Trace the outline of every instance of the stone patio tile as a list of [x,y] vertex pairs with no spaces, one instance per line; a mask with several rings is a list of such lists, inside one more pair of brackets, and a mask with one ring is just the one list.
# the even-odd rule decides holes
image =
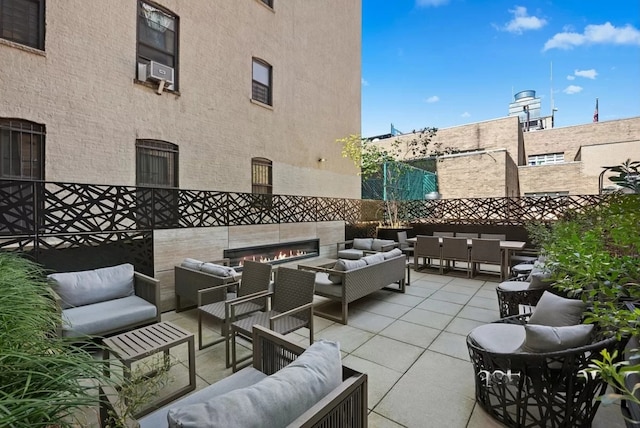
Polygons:
[[440,289],[440,291],[450,292],[469,296],[473,296],[478,290],[477,288],[460,285],[456,285],[449,283],[451,284],[447,284]]
[[445,275],[436,274],[430,273],[423,273],[424,276],[420,279],[424,279],[431,282],[445,284],[449,283],[452,279],[452,278]]
[[359,372],[368,374],[368,407],[373,409],[403,374],[403,372],[399,372],[379,364],[358,357],[353,355],[349,355],[343,360],[343,364]]
[[352,310],[349,314],[348,324],[353,327],[372,332],[377,333],[382,330],[395,321],[395,318],[379,315],[375,313],[358,310]]
[[440,330],[400,320],[397,320],[379,333],[380,335],[406,343],[421,347],[426,349],[440,333]]
[[392,292],[380,300],[384,300],[382,301],[393,303],[410,307],[415,307],[425,299],[423,297],[415,296],[404,293],[396,293]]
[[374,333],[369,332],[347,325],[335,324],[316,334],[316,339],[326,339],[340,342],[340,349],[346,352],[350,353],[374,336]]
[[492,310],[498,308],[497,298],[491,298],[491,299],[475,295],[467,304],[467,306],[471,306],[476,307],[488,309]]
[[485,322],[478,321],[461,318],[456,317],[449,323],[445,329],[446,332],[467,336],[471,330],[472,330],[476,327],[486,324]]
[[485,281],[471,278],[454,278],[447,284],[450,285],[463,286],[475,289],[476,290],[480,288],[484,285]]
[[[314,337],[319,332],[329,327],[330,326],[335,324],[333,321],[314,315]],[[305,327],[297,330],[294,333],[302,336],[308,338],[309,336],[309,329]]]
[[475,401],[472,368],[470,363],[454,358],[432,352],[426,351],[373,410],[379,414],[407,427],[442,427],[461,428],[465,427],[473,409]]
[[496,308],[492,310],[481,308],[474,307],[470,306],[465,306],[460,312],[457,316],[461,318],[464,318],[487,323],[495,321],[500,318],[498,309]]
[[488,414],[484,410],[481,406],[476,403],[469,421],[467,428],[501,428],[505,426],[494,419]]
[[431,295],[429,298],[443,301],[461,304],[465,304],[471,299],[471,295],[466,294],[462,294],[445,291],[440,290]]
[[428,297],[436,291],[431,289],[419,287],[420,286],[412,286],[414,285],[406,287],[406,294],[407,294],[424,298]]
[[415,308],[410,311],[401,318],[401,320],[441,330],[445,328],[446,326],[453,318],[452,316]]
[[353,355],[378,364],[399,372],[405,372],[416,360],[424,351],[422,348],[381,336],[375,336],[351,353]]
[[467,361],[469,361],[469,355],[466,342],[466,336],[456,334],[447,332],[442,332],[431,344],[428,349],[431,351],[437,352]]
[[427,299],[417,306],[417,308],[427,310],[434,312],[455,316],[463,307],[463,305],[455,303],[447,302],[431,299]]
[[403,428],[403,426],[396,423],[382,416],[375,412],[370,412],[368,416],[368,428]]
[[478,291],[475,295],[475,297],[481,297],[491,299],[495,299],[497,302],[497,296],[495,286],[490,290],[486,289],[482,289]]
[[414,280],[412,276],[411,286],[410,284],[409,288],[413,287],[430,290],[436,291],[442,288],[445,284],[441,283],[435,282],[425,279]]
[[410,307],[393,303],[388,302],[383,300],[373,299],[369,299],[360,304],[357,307],[358,310],[371,312],[376,314],[394,318],[396,319],[400,317],[410,310]]

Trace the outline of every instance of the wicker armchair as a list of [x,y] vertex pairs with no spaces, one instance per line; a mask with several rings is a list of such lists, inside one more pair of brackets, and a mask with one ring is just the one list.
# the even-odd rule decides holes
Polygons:
[[[519,427],[589,427],[601,402],[595,399],[604,393],[608,384],[599,377],[585,376],[583,371],[603,349],[622,351],[624,344],[595,327],[590,343],[584,346],[555,352],[531,353],[518,351],[514,353],[501,353],[489,352],[477,344],[472,337],[473,331],[467,338],[467,344],[475,376],[475,391],[476,401],[494,418],[508,426]],[[497,323],[522,325],[526,324],[531,314],[527,314],[500,319]]]

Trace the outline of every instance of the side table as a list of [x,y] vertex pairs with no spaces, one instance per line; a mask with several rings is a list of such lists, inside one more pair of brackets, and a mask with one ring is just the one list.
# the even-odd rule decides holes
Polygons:
[[137,417],[142,416],[158,408],[195,389],[196,385],[195,364],[195,355],[194,334],[187,331],[169,322],[161,322],[104,339],[103,343],[105,347],[103,354],[103,358],[108,361],[111,353],[122,362],[125,380],[131,378],[131,363],[163,351],[165,364],[169,364],[169,352],[171,348],[187,343],[188,349],[188,360],[189,384],[179,389],[168,396],[154,402],[139,413]]

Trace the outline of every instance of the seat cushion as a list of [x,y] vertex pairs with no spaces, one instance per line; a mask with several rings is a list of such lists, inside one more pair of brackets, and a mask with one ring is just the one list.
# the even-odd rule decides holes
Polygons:
[[372,250],[372,246],[373,238],[354,238],[352,248],[355,249],[370,251]]
[[505,281],[500,283],[497,287],[501,290],[509,292],[515,292],[524,291],[529,288],[529,283],[524,281]]
[[358,260],[363,257],[364,254],[362,250],[356,249],[344,249],[346,250],[342,250],[338,251],[338,258],[342,259],[357,260]]
[[584,346],[589,343],[594,326],[591,324],[581,324],[569,326],[555,327],[531,324],[525,325],[525,331],[526,337],[521,349],[525,352],[537,353],[546,352],[555,352]]
[[581,300],[564,298],[549,292],[545,291],[541,297],[529,320],[528,324],[536,324],[557,327],[575,325],[580,323],[585,309],[585,305]]
[[104,333],[124,328],[133,324],[153,321],[157,315],[157,310],[154,305],[137,296],[131,296],[122,298],[110,300],[63,310],[62,314],[63,320],[63,337],[76,337],[84,335],[97,336]]
[[342,383],[342,369],[339,345],[335,342],[320,340],[312,345],[301,355],[286,367],[251,386],[239,389],[214,397],[203,403],[171,408],[167,415],[170,427],[194,428],[217,427],[285,427],[292,422]]
[[256,369],[251,366],[242,369],[235,373],[181,399],[159,409],[139,419],[140,428],[164,428],[168,427],[168,423],[167,414],[170,408],[182,407],[187,405],[205,402],[213,397],[218,396],[237,389],[248,387],[267,377],[267,375]]
[[469,334],[469,338],[473,340],[479,347],[489,352],[504,354],[511,354],[517,352],[522,346],[525,339],[525,329],[523,325],[502,323],[491,323],[475,327]]
[[[403,255],[403,250],[396,248],[392,249],[392,250],[382,253],[385,260],[400,256],[401,255]],[[413,251],[413,249],[410,250]]]
[[128,263],[110,267],[83,271],[50,274],[48,277],[53,280],[52,286],[62,301],[61,305],[63,309],[76,307],[134,295],[134,266]]
[[378,238],[372,240],[371,249],[373,251],[382,251],[382,248],[386,246],[394,245],[396,241],[383,239],[376,239]]

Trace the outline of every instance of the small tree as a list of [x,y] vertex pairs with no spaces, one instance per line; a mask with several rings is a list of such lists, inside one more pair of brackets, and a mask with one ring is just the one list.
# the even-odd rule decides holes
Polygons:
[[409,161],[428,158],[434,158],[443,154],[456,152],[456,150],[449,147],[443,148],[441,143],[432,143],[438,128],[425,128],[419,131],[395,139],[387,150],[367,139],[363,139],[360,135],[353,134],[335,141],[343,145],[342,156],[351,159],[360,170],[360,174],[363,180],[378,178],[382,181],[382,194],[377,195],[379,199],[383,200],[385,214],[383,218],[385,226],[398,227],[407,221],[408,212],[403,202],[403,188],[399,183],[411,168]]
[[640,161],[632,161],[629,159],[617,166],[609,168],[609,170],[618,174],[619,175],[610,177],[608,179],[623,188],[630,189],[633,193],[640,194]]

